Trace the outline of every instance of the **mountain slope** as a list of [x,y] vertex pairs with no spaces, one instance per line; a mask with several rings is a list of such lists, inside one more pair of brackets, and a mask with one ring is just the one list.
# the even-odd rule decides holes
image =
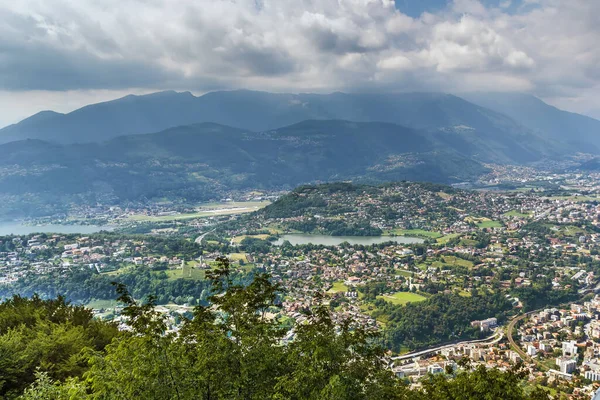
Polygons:
[[173,128],[158,133],[122,136],[103,143],[60,145],[37,140],[27,140],[0,145],[0,199],[12,199],[25,204],[29,198],[63,204],[74,202],[89,204],[110,202],[143,201],[156,198],[191,201],[212,199],[231,190],[257,188],[271,189],[290,188],[303,183],[348,180],[371,182],[406,180],[434,181],[450,183],[473,179],[487,171],[481,164],[451,147],[437,141],[431,133],[387,123],[370,123],[310,120],[275,130],[253,132],[211,123],[198,124]]
[[564,111],[549,105],[534,96],[518,93],[469,93],[461,96],[474,103],[506,115],[535,132],[541,137],[567,145],[573,150],[589,153],[600,153],[600,121],[581,115]]
[[449,142],[469,137],[465,145],[475,142],[480,149],[494,141],[494,146],[488,146],[488,155],[497,149],[502,153],[508,150],[507,143],[500,144],[505,139],[511,144],[520,143],[513,158],[493,157],[493,161],[507,161],[526,162],[538,159],[541,152],[544,156],[557,156],[561,151],[550,142],[543,143],[529,131],[502,114],[475,105],[455,96],[438,93],[359,94],[332,93],[327,95],[309,94],[278,94],[250,91],[211,92],[203,96],[196,97],[189,93],[164,92],[141,96],[129,96],[113,101],[91,105],[65,115],[53,114],[43,118],[32,118],[0,130],[0,143],[30,138],[66,144],[77,143],[102,142],[121,135],[150,133],[178,126],[204,122],[211,122],[253,131],[265,131],[307,120],[342,120],[366,122],[387,122],[434,133]]

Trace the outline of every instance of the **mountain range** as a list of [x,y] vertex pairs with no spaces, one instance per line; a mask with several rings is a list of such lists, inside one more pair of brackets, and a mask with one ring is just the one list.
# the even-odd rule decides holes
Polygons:
[[142,199],[166,198],[196,201],[214,198],[216,193],[249,188],[289,188],[302,183],[339,180],[370,181],[415,180],[450,183],[474,179],[487,171],[485,163],[524,164],[549,159],[557,160],[580,151],[597,153],[600,146],[600,121],[556,109],[531,96],[511,94],[470,94],[463,97],[437,93],[363,94],[278,94],[248,91],[213,92],[199,97],[170,91],[141,96],[128,96],[113,101],[91,105],[67,114],[43,112],[0,130],[0,197],[22,200],[25,195],[56,202],[138,201]]
[[600,148],[600,121],[559,110],[532,96],[519,94],[479,93],[462,95],[471,101],[453,95],[438,93],[393,93],[349,94],[343,93],[321,94],[283,94],[240,90],[213,92],[197,97],[188,92],[181,93],[170,91],[140,96],[131,95],[112,101],[90,105],[66,114],[45,111],[0,130],[0,143],[26,139],[38,139],[65,144],[74,143],[102,142],[121,135],[152,133],[178,126],[210,122],[253,131],[263,131],[278,128],[307,120],[344,120],[360,122],[388,122],[419,130],[444,131],[465,127],[492,135],[519,132],[562,143],[581,143],[586,141]]

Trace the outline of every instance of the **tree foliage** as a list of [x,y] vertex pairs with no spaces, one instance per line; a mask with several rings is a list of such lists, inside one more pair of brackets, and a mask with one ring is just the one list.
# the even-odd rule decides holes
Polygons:
[[[377,333],[363,329],[349,320],[336,320],[325,306],[319,303],[307,313],[305,323],[297,324],[290,333],[272,317],[280,288],[264,274],[259,274],[247,285],[236,283],[227,259],[219,259],[219,266],[208,275],[211,285],[210,305],[195,307],[193,318],[185,320],[179,332],[169,331],[165,316],[155,310],[156,299],[150,295],[145,302],[137,302],[124,284],[116,285],[130,331],[117,335],[113,325],[94,321],[87,310],[67,304],[63,299],[49,300],[15,298],[0,306],[0,332],[6,344],[0,353],[3,395],[8,398],[61,400],[74,399],[132,399],[167,400],[209,399],[378,400],[410,400],[494,399],[502,397],[511,400],[546,399],[545,393],[535,392],[533,397],[526,397],[520,384],[523,375],[517,370],[504,372],[482,368],[427,377],[421,389],[411,389],[391,373],[383,348],[377,345]],[[15,336],[28,328],[44,358],[27,350],[27,341],[11,355],[6,350],[24,338]],[[7,379],[6,373],[20,366],[19,360],[27,360],[29,378]],[[45,342],[35,336],[48,333],[47,326],[52,324],[55,331]]]

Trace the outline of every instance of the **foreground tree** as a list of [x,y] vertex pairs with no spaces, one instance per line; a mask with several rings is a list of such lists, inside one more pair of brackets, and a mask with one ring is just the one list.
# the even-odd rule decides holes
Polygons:
[[21,394],[26,387],[34,381],[36,370],[52,379],[63,380],[69,377],[81,376],[88,368],[84,350],[89,348],[99,352],[119,334],[116,325],[103,322],[94,319],[91,311],[83,307],[70,305],[62,296],[52,300],[43,300],[36,296],[29,299],[16,296],[0,304],[0,398],[11,399]]

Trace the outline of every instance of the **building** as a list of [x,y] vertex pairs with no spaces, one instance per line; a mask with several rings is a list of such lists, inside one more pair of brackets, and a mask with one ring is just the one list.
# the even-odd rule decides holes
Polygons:
[[497,325],[497,319],[493,317],[480,321],[480,329],[482,332],[486,332],[490,330],[491,328],[495,328]]
[[427,367],[427,372],[430,374],[439,374],[444,372],[444,368],[443,368],[438,364],[432,364]]
[[564,374],[570,374],[576,369],[577,365],[577,364],[576,360],[571,358],[565,357],[564,356],[556,359],[556,364],[559,368],[560,372]]
[[585,378],[592,381],[600,381],[600,372],[596,371],[593,371],[589,370],[591,371],[586,371],[584,375]]
[[562,343],[562,349],[563,357],[568,356],[572,356],[576,355],[578,351],[577,342],[575,341],[566,341]]

